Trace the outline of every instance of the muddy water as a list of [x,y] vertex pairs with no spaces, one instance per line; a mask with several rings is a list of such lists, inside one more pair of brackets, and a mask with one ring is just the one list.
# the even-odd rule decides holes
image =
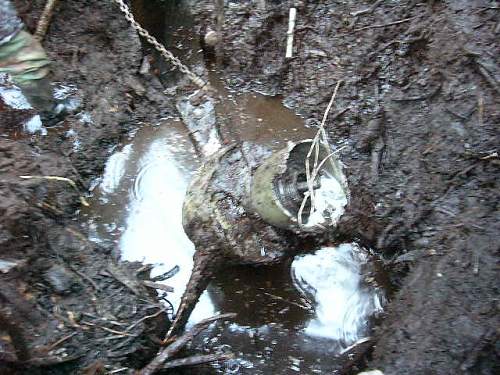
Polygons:
[[[213,327],[197,339],[193,346],[194,350],[210,352],[229,351],[236,353],[236,359],[212,368],[209,372],[245,374],[314,374],[331,373],[338,365],[337,358],[346,348],[369,334],[369,318],[382,309],[383,293],[365,280],[371,269],[368,254],[355,244],[344,244],[334,248],[324,248],[281,265],[260,268],[238,267],[225,271],[214,280],[199,302],[190,320],[190,324],[219,312],[235,312],[239,314],[232,324]],[[164,282],[176,290],[166,296],[176,309],[191,271],[194,247],[182,229],[181,215],[183,198],[190,179],[200,163],[185,126],[181,121],[173,119],[152,126],[144,126],[132,135],[129,142],[117,148],[109,159],[103,176],[96,187],[91,209],[86,213],[93,229],[92,240],[110,243],[119,251],[123,259],[154,264],[153,275],[161,274],[177,266],[180,272]],[[254,93],[235,93],[225,88],[217,72],[210,72],[211,83],[216,89],[220,99],[216,107],[218,123],[225,142],[244,140],[277,149],[289,141],[312,138],[314,132],[304,126],[304,121],[282,105],[280,98],[269,97]],[[176,8],[176,22],[166,22],[169,46],[177,46],[178,52],[194,65],[203,61],[194,36],[185,32],[186,13]],[[175,9],[167,9],[171,15]]]

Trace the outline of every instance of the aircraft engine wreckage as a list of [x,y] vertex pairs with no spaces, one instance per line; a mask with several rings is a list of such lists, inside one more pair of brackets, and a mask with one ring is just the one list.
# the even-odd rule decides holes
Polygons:
[[[183,329],[200,296],[208,285],[213,275],[221,269],[236,264],[265,265],[291,258],[308,247],[311,242],[318,241],[327,230],[332,230],[343,213],[349,199],[347,184],[340,161],[324,143],[319,146],[316,162],[318,172],[313,182],[305,173],[305,161],[312,144],[311,139],[295,143],[289,142],[286,148],[273,153],[263,147],[245,142],[226,147],[213,154],[200,169],[188,188],[183,207],[183,228],[196,247],[193,269],[174,321],[167,335],[171,337]],[[311,207],[311,199],[304,200],[305,194],[309,194],[311,188],[314,192],[314,203]]]

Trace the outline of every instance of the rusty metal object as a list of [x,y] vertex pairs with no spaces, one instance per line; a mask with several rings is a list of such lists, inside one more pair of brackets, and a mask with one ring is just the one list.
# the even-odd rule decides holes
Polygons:
[[[183,207],[183,226],[187,235],[194,243],[196,248],[193,270],[174,321],[167,335],[168,339],[183,329],[200,296],[206,288],[214,274],[223,268],[236,264],[250,264],[254,265],[274,263],[295,255],[304,248],[304,239],[325,231],[312,226],[307,228],[299,225],[297,217],[305,191],[309,189],[309,184],[302,175],[305,170],[305,160],[312,144],[311,140],[294,143],[290,142],[286,148],[269,156],[269,150],[261,150],[256,146],[248,147],[246,143],[233,145],[217,151],[200,169],[188,188]],[[340,161],[331,154],[330,150],[325,147],[320,150],[319,155],[325,173],[339,184],[340,192],[347,201],[348,192],[346,179],[342,172]],[[312,188],[319,189],[321,184],[313,182]]]
[[[275,153],[258,167],[253,176],[250,195],[252,207],[265,221],[272,225],[298,233],[305,232],[321,233],[332,229],[332,226],[315,226],[299,225],[298,216],[304,196],[308,189],[305,171],[305,161],[312,143],[311,139],[295,143],[290,142],[287,147]],[[336,158],[326,146],[322,145],[319,154],[319,161],[325,160],[319,173],[330,176],[339,183],[339,195],[344,197],[347,204],[348,194],[347,182],[342,170],[340,160]],[[308,207],[302,211],[302,222],[307,223],[310,210],[310,202]],[[321,183],[318,179],[313,182],[313,187],[316,191],[321,187]]]
[[175,318],[167,337],[170,337],[183,329],[199,297],[205,289],[213,275],[223,268],[236,264],[250,264],[254,265],[275,263],[288,257],[293,257],[302,246],[300,237],[291,235],[289,231],[268,224],[255,213],[249,200],[252,172],[270,152],[262,152],[260,159],[254,156],[260,152],[253,147],[251,156],[245,152],[245,144],[236,144],[218,151],[204,164],[190,184],[183,206],[183,225],[186,233],[196,246],[193,270]]

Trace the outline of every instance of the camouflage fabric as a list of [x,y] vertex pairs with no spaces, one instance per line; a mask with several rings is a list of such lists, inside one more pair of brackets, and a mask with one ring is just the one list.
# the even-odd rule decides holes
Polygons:
[[47,76],[49,72],[49,60],[43,48],[39,42],[34,39],[32,35],[24,31],[19,31],[10,41],[0,45],[0,73],[6,73],[10,75],[15,83],[22,86],[26,85],[34,81],[39,80]]
[[10,0],[0,0],[0,45],[12,39],[23,27],[23,23],[18,17],[15,9]]

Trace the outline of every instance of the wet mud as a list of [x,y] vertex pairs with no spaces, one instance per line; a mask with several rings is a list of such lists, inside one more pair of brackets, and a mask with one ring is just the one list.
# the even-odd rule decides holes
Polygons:
[[[165,105],[161,87],[152,76],[140,78],[138,72],[142,59],[140,40],[123,19],[116,17],[116,10],[111,4],[94,1],[61,3],[44,42],[45,47],[53,62],[53,81],[76,87],[83,100],[82,109],[46,130],[46,134],[29,134],[23,130],[23,116],[17,116],[7,123],[2,120],[0,143],[0,243],[1,253],[0,328],[2,335],[0,342],[0,373],[78,373],[87,368],[91,371],[112,371],[125,366],[141,366],[157,349],[154,337],[160,337],[167,328],[168,320],[153,291],[143,285],[140,279],[148,277],[147,272],[139,272],[142,265],[118,262],[109,246],[95,244],[88,240],[88,227],[79,215],[93,182],[102,172],[105,162],[120,139],[144,122],[152,122],[174,111],[174,106]],[[27,26],[32,30],[44,6],[44,1],[16,1],[17,6]]]
[[[392,279],[399,289],[389,305],[384,321],[376,331],[376,347],[368,366],[390,373],[494,373],[498,356],[491,349],[497,339],[496,271],[497,247],[494,243],[498,230],[498,160],[495,153],[498,147],[498,64],[493,56],[498,55],[498,11],[487,1],[457,2],[453,1],[343,2],[294,2],[298,12],[293,59],[284,59],[289,4],[268,1],[263,9],[253,4],[236,4],[225,13],[223,44],[224,67],[230,81],[265,92],[283,95],[284,102],[308,118],[320,119],[337,81],[344,81],[327,126],[331,142],[348,144],[340,155],[347,168],[349,186],[363,204],[353,209],[356,217],[350,221],[353,235],[384,256]],[[197,14],[200,31],[216,27],[213,3],[200,1]]]
[[[493,1],[409,1],[387,2],[357,1],[229,2],[225,11],[217,76],[224,82],[219,89],[227,98],[217,110],[236,115],[219,120],[225,143],[245,138],[268,144],[295,136],[303,122],[291,112],[299,113],[313,135],[338,80],[344,81],[326,126],[332,144],[345,147],[340,154],[354,200],[342,222],[344,243],[355,241],[375,253],[380,274],[395,288],[372,330],[331,330],[343,337],[312,339],[304,333],[317,327],[319,313],[309,311],[309,286],[321,289],[317,275],[288,263],[267,268],[236,268],[215,278],[192,315],[193,322],[217,311],[239,311],[239,318],[231,325],[216,327],[198,338],[190,350],[197,353],[232,350],[238,360],[205,369],[209,373],[346,373],[377,368],[388,374],[493,374],[498,372],[498,197],[498,9]],[[193,91],[188,82],[145,47],[110,2],[61,2],[44,44],[54,63],[54,80],[75,85],[82,96],[83,108],[43,135],[0,129],[0,331],[0,371],[15,373],[92,373],[142,367],[155,353],[173,310],[140,280],[151,277],[140,262],[165,264],[153,268],[153,277],[183,263],[178,274],[164,282],[176,290],[165,298],[175,306],[189,275],[189,263],[194,247],[164,211],[180,212],[181,196],[199,162],[181,123],[176,121],[178,99]],[[180,13],[176,23],[167,24],[162,13],[150,10],[158,4],[135,1],[135,12],[154,34],[193,31],[191,38],[197,43],[209,28],[217,30],[213,1],[198,1],[189,8],[195,19]],[[345,285],[330,283],[324,293],[344,299],[341,290],[375,291],[370,279],[379,277],[343,251],[345,257],[332,264],[333,272],[346,275]],[[45,1],[15,1],[28,28],[34,28]],[[198,74],[211,78],[198,49],[178,47],[176,51]],[[288,12],[291,5],[298,7],[292,59],[285,59]],[[156,257],[166,245],[176,251],[176,261]],[[250,90],[279,96],[275,99],[247,93],[232,102],[230,96]],[[18,176],[57,176],[74,180],[76,189],[65,181]],[[82,205],[81,196],[99,207],[97,216]],[[342,354],[350,344],[370,333],[371,339]],[[24,115],[8,117],[16,127],[23,127]],[[321,306],[328,319],[335,316],[329,305]],[[367,309],[372,312],[380,310],[372,297]],[[268,126],[282,121],[293,125]],[[292,111],[282,111],[280,100]]]

